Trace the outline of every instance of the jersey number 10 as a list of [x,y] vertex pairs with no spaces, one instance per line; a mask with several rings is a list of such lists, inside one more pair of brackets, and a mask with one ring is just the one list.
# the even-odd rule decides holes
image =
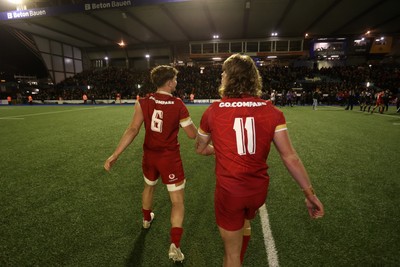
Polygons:
[[[256,141],[255,124],[254,117],[246,117],[244,122],[243,123],[243,118],[235,118],[235,119],[233,127],[236,133],[236,137],[237,151],[239,155],[246,155],[247,153],[248,152],[250,154],[255,154],[256,146]],[[247,152],[246,153],[246,142],[245,133],[247,137],[247,151]]]

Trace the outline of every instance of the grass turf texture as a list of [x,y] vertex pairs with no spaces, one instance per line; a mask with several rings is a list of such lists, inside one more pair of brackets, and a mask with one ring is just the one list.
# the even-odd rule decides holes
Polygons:
[[[150,230],[142,230],[141,195],[143,184],[141,166],[143,131],[117,162],[109,174],[102,167],[106,158],[112,153],[132,116],[133,106],[8,106],[0,108],[0,248],[0,266],[222,266],[223,247],[214,219],[213,207],[214,173],[214,157],[201,157],[194,153],[194,141],[186,138],[182,131],[180,137],[182,156],[187,177],[185,230],[181,245],[186,258],[184,264],[174,264],[168,259],[170,206],[167,190],[161,183],[157,186],[154,202],[155,219]],[[284,107],[284,111],[293,143],[307,168],[317,193],[325,205],[326,217],[320,220],[309,220],[301,192],[282,164],[273,147],[269,159],[271,181],[267,205],[280,266],[398,266],[400,262],[398,247],[400,243],[399,218],[400,164],[400,117],[391,106],[387,116],[348,111],[338,107],[320,107],[318,111],[312,111],[311,107]],[[268,266],[259,216],[252,223],[252,237],[243,266]],[[206,106],[188,106],[196,126]]]

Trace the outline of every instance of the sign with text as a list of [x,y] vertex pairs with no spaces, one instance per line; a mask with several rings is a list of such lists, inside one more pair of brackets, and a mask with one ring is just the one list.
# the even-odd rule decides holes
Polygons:
[[81,12],[88,12],[108,9],[119,8],[125,8],[135,6],[156,4],[160,4],[170,2],[178,2],[191,1],[189,0],[114,0],[112,1],[87,1],[84,3],[74,5],[58,6],[38,8],[22,10],[14,10],[10,11],[0,12],[0,20],[9,20],[26,19],[42,17],[47,16],[55,16],[68,13]]

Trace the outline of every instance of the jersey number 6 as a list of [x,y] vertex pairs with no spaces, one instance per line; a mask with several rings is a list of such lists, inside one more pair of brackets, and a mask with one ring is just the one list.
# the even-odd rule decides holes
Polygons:
[[162,122],[163,116],[163,111],[161,110],[156,110],[156,109],[153,111],[151,125],[151,129],[152,131],[161,133],[162,132],[162,128],[163,120]]

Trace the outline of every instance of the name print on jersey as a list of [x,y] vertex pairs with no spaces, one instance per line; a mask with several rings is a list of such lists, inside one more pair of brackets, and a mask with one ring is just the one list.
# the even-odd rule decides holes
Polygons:
[[167,101],[159,100],[155,99],[152,95],[151,97],[148,98],[154,101],[155,101],[156,104],[167,105],[175,104],[174,103],[174,101]]
[[268,104],[265,102],[220,102],[219,105],[219,107],[256,107],[265,106]]

